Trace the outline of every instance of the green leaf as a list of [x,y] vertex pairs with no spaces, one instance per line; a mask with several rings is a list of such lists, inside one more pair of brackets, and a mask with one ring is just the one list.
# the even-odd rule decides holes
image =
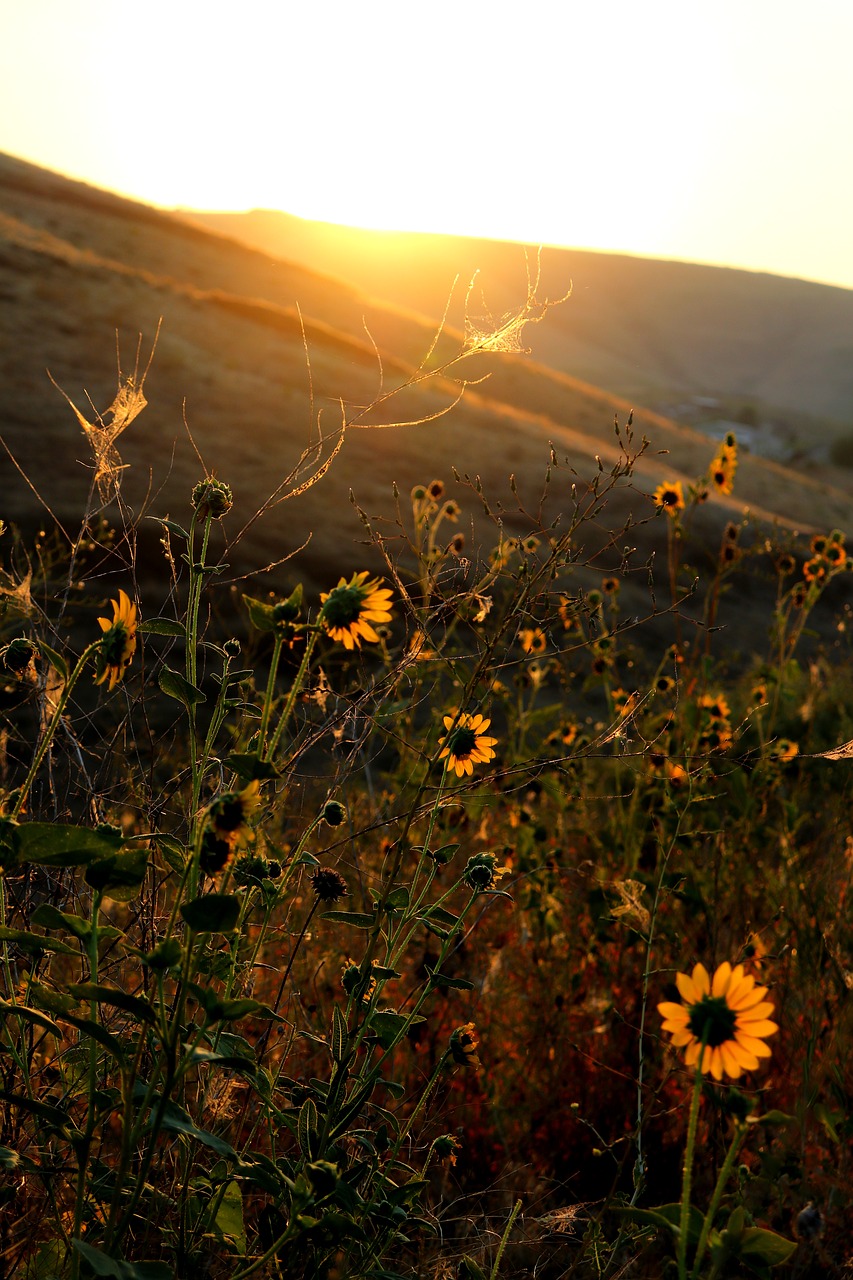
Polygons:
[[251,998],[236,998],[221,1000],[215,998],[209,1003],[204,1001],[208,1024],[219,1022],[235,1022],[251,1014],[264,1018],[273,1017],[281,1021],[269,1007]]
[[166,666],[162,666],[158,676],[158,682],[161,689],[166,695],[180,702],[189,709],[206,701],[206,695],[177,672]]
[[369,929],[374,925],[376,918],[373,914],[332,910],[320,914],[320,919],[348,924],[358,929]]
[[460,1280],[487,1280],[486,1274],[476,1261],[466,1254],[461,1257],[458,1265],[457,1274]]
[[203,1066],[219,1067],[223,1069],[237,1071],[250,1076],[255,1076],[258,1070],[257,1064],[241,1055],[225,1055],[201,1048],[190,1048],[187,1054],[187,1060],[196,1065]]
[[0,1168],[8,1171],[12,1171],[16,1169],[20,1162],[20,1155],[15,1151],[6,1147],[0,1147]]
[[68,991],[80,1000],[93,1001],[120,1009],[134,1017],[137,1021],[155,1024],[157,1017],[154,1009],[148,1000],[128,994],[119,989],[103,985],[85,982],[67,984]]
[[239,1184],[232,1179],[226,1185],[215,1217],[214,1226],[216,1234],[232,1243],[237,1254],[243,1256],[246,1252],[246,1239],[243,1212],[243,1198]]
[[346,1021],[337,1004],[333,1011],[331,1038],[330,1042],[333,1060],[339,1062],[343,1059],[344,1048],[348,1034]]
[[391,892],[386,901],[385,910],[390,913],[396,911],[403,911],[409,904],[409,889],[405,886],[400,886]]
[[469,980],[452,978],[430,969],[429,966],[425,966],[429,977],[429,982],[432,987],[443,988],[457,990],[475,990],[475,984]]
[[[144,880],[148,859],[148,851],[141,846],[93,862],[87,867],[84,878],[88,884],[116,901],[126,902],[138,894]],[[102,927],[98,932],[103,937],[104,931]]]
[[28,990],[34,1004],[52,1014],[58,1016],[71,1012],[77,1007],[78,1002],[74,997],[37,983],[31,983]]
[[814,1115],[822,1125],[826,1133],[835,1144],[839,1144],[841,1140],[836,1126],[844,1117],[842,1112],[831,1112],[823,1103],[819,1103],[814,1108]]
[[[199,1128],[193,1123],[188,1114],[172,1102],[168,1102],[160,1123],[160,1128],[167,1131],[179,1133],[191,1138],[212,1150],[218,1155],[236,1158],[236,1153],[233,1147],[223,1139],[214,1134]],[[157,1108],[156,1101],[152,1107],[152,1117]]]
[[189,541],[189,533],[178,523],[170,519],[152,516],[147,517],[159,523],[171,532],[182,537],[185,541]]
[[139,623],[137,628],[139,632],[174,637],[182,637],[186,634],[184,625],[172,619],[161,617],[156,617]]
[[408,1019],[403,1015],[391,1010],[375,1011],[370,1019],[370,1029],[375,1035],[383,1049],[390,1049],[397,1041],[403,1029],[407,1024],[411,1026],[426,1020],[422,1017],[418,1016]]
[[305,1098],[299,1113],[297,1128],[297,1138],[301,1152],[306,1160],[312,1160],[316,1153],[319,1136],[319,1124],[317,1107],[312,1098]]
[[0,1090],[0,1099],[9,1103],[20,1110],[33,1114],[53,1128],[61,1130],[68,1124],[69,1118],[68,1114],[59,1108],[35,1101],[25,1096],[16,1095],[4,1090]]
[[225,761],[226,767],[234,771],[243,782],[250,782],[256,780],[265,781],[279,777],[280,773],[271,762],[262,760],[256,755],[248,753],[235,753],[228,756]]
[[796,1250],[797,1244],[771,1231],[761,1228],[749,1227],[742,1232],[739,1243],[741,1257],[759,1259],[771,1267],[780,1265],[787,1261]]
[[417,918],[428,923],[436,923],[452,930],[459,923],[459,916],[443,908],[436,905],[428,907],[423,914]]
[[125,1060],[125,1047],[117,1038],[96,1022],[89,1019],[80,1018],[70,1014],[63,1014],[62,1020],[72,1025],[79,1031],[103,1046],[122,1064]]
[[92,828],[67,824],[30,822],[22,824],[13,829],[13,842],[18,861],[62,868],[81,865],[86,866],[98,858],[103,858],[115,853],[124,843],[121,832],[109,827]]
[[14,945],[29,954],[35,955],[53,952],[60,954],[79,956],[79,948],[60,941],[49,938],[44,935],[25,931],[14,930],[4,926],[0,928],[0,940]]
[[275,618],[272,605],[263,602],[243,594],[243,601],[247,609],[252,625],[261,632],[274,632],[276,628]]
[[277,1198],[281,1196],[286,1187],[286,1179],[276,1164],[268,1157],[261,1153],[253,1152],[249,1159],[238,1159],[234,1172],[241,1178],[251,1183]]
[[91,937],[92,927],[90,922],[78,916],[61,912],[56,908],[47,903],[41,903],[30,917],[32,923],[46,928],[70,933],[81,941],[87,944]]
[[95,1277],[109,1277],[115,1280],[173,1280],[173,1271],[163,1262],[146,1262],[132,1263],[111,1257],[101,1250],[78,1239],[74,1239],[71,1243]]
[[150,952],[144,953],[133,951],[142,960],[144,964],[157,972],[165,972],[171,968],[177,967],[180,962],[182,954],[181,942],[176,938],[172,937],[163,940],[154,947]]
[[164,860],[171,870],[180,876],[185,869],[186,863],[190,855],[183,845],[171,837],[159,833],[154,839],[157,849],[162,855]]
[[67,681],[69,673],[67,664],[63,656],[53,649],[42,640],[37,641],[40,650],[44,655],[50,664],[58,673],[64,681]]
[[794,1122],[795,1117],[779,1110],[773,1109],[755,1118],[754,1123],[760,1123],[770,1125],[786,1125]]
[[8,1003],[4,1000],[0,1000],[0,1014],[7,1015],[16,1015],[23,1020],[47,1030],[50,1034],[57,1038],[61,1038],[62,1034],[61,1029],[48,1015],[38,1010],[26,1006]]
[[[653,1209],[616,1206],[613,1211],[619,1215],[639,1224],[655,1226],[670,1233],[675,1239],[680,1231],[681,1207],[679,1203],[658,1206]],[[692,1243],[698,1242],[704,1222],[703,1216],[696,1206],[690,1205],[688,1221],[688,1241]]]
[[234,895],[210,893],[182,905],[180,909],[181,916],[190,929],[199,933],[211,932],[228,933],[236,927],[240,912],[240,899]]

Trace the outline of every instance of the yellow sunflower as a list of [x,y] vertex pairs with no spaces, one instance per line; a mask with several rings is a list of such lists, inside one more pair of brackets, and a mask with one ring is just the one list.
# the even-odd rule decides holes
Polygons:
[[700,696],[698,700],[698,706],[705,711],[711,721],[728,721],[731,717],[731,710],[726,698],[721,694],[713,694],[707,693]]
[[108,682],[108,688],[111,692],[122,677],[136,650],[137,609],[124,591],[120,589],[118,600],[112,600],[113,618],[98,617],[97,621],[103,633],[97,655],[96,685]]
[[217,840],[233,848],[246,846],[250,835],[250,820],[260,801],[260,781],[252,780],[239,792],[231,791],[225,792],[212,802],[208,810],[209,829]]
[[744,1070],[755,1070],[759,1065],[759,1059],[770,1057],[772,1052],[763,1041],[778,1030],[777,1024],[768,1018],[775,1006],[765,1000],[768,988],[756,985],[754,977],[745,973],[743,964],[733,967],[726,961],[715,970],[712,980],[702,963],[695,965],[692,975],[676,974],[676,983],[684,1003],[662,1002],[657,1008],[663,1019],[663,1029],[672,1035],[672,1046],[685,1049],[686,1066],[696,1065],[704,1042],[701,1069],[720,1081],[724,1074],[736,1080]]
[[463,713],[459,715],[445,715],[443,721],[448,733],[440,739],[439,745],[443,747],[438,760],[447,759],[447,770],[455,769],[457,776],[469,775],[473,774],[473,765],[491,761],[496,756],[493,747],[497,744],[497,739],[486,734],[491,722],[480,714],[474,715]]
[[738,459],[733,452],[723,452],[718,454],[711,464],[711,481],[719,493],[730,493],[734,488],[734,475],[738,467]]
[[547,641],[545,633],[540,627],[534,628],[524,628],[519,631],[519,641],[524,652],[528,654],[541,653],[547,648]]
[[675,518],[679,511],[684,510],[685,502],[681,481],[665,482],[658,486],[653,495],[654,502],[659,509],[665,510],[668,516]]
[[331,639],[342,643],[349,651],[360,646],[362,640],[375,643],[380,640],[371,623],[387,623],[391,617],[391,590],[381,587],[381,579],[369,579],[367,570],[353,575],[349,583],[342,577],[337,586],[327,593],[321,594],[320,621]]

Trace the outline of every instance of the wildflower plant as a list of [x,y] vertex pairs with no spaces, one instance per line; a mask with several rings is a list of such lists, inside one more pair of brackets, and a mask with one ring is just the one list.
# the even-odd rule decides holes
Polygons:
[[[0,567],[0,918],[2,1167],[15,1176],[0,1196],[8,1271],[30,1277],[305,1277],[499,1273],[523,1207],[526,1243],[549,1248],[559,1221],[576,1275],[662,1274],[661,1239],[682,1277],[786,1264],[794,1249],[783,1228],[822,1195],[833,1230],[825,1144],[833,1143],[842,1184],[849,1123],[831,1028],[841,1026],[848,974],[849,795],[825,771],[844,768],[840,728],[853,740],[853,701],[810,628],[840,655],[847,633],[822,622],[849,569],[842,531],[810,544],[758,534],[744,514],[703,543],[693,523],[699,506],[732,496],[737,444],[724,442],[704,476],[639,487],[636,472],[647,446],[615,422],[616,461],[583,483],[553,449],[545,460],[541,497],[492,498],[477,478],[449,474],[396,492],[383,520],[359,511],[368,546],[319,590],[279,573],[269,595],[228,592],[218,549],[234,517],[232,487],[205,470],[192,492],[185,523],[162,516],[170,590],[159,606],[137,585],[120,532],[79,597],[64,589],[85,563],[82,536],[70,564],[15,543]],[[756,570],[771,597],[765,650],[738,656],[720,634],[736,580]],[[666,531],[668,564],[661,596],[640,533]],[[308,453],[292,478],[271,504],[321,478],[326,462]],[[675,1143],[684,1146],[680,1202],[660,1204]],[[732,958],[679,973],[685,951]],[[608,504],[628,497],[633,513],[605,530]],[[99,466],[116,466],[114,433],[100,445]],[[458,1242],[477,1219],[480,1248]]]

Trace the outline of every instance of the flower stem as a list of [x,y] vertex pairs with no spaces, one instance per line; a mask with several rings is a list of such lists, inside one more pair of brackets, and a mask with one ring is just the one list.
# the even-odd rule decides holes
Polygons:
[[748,1128],[746,1124],[738,1122],[735,1127],[735,1132],[719,1174],[712,1198],[705,1216],[693,1263],[690,1280],[697,1280],[699,1264],[706,1248],[711,1229],[724,1191]]
[[64,686],[49,724],[44,732],[27,775],[22,785],[18,790],[18,795],[14,807],[9,816],[13,819],[17,818],[25,804],[31,787],[60,722],[71,693],[89,657],[100,648],[101,640],[97,639],[86,648]]
[[698,1057],[688,1127],[683,1170],[682,1193],[677,1253],[678,1272],[679,1280],[687,1280],[686,1262],[693,1162],[694,1158],[699,1108],[703,1078],[702,1065],[706,1048],[707,1030],[703,1037]]
[[262,759],[272,762],[275,757],[283,732],[288,722],[310,663],[311,658],[319,633],[316,629],[309,634],[302,660],[300,666],[291,686],[285,706],[269,746],[269,750],[265,750],[261,742]]

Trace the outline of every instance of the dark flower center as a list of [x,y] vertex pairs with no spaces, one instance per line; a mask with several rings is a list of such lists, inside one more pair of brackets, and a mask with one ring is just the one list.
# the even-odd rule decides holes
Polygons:
[[216,801],[211,809],[211,813],[215,827],[220,831],[231,832],[238,831],[245,821],[244,809],[240,797],[235,794],[226,794]]
[[714,1048],[732,1039],[736,1024],[736,1014],[727,1003],[724,997],[715,997],[706,994],[700,1001],[691,1007],[688,1025],[693,1035],[709,1047]]
[[323,605],[321,613],[323,618],[330,626],[335,628],[348,626],[359,620],[364,600],[364,593],[362,587],[345,585],[336,587],[331,591]]
[[473,730],[467,727],[458,726],[448,734],[447,744],[450,753],[458,759],[466,758],[472,753],[476,746],[477,736]]

